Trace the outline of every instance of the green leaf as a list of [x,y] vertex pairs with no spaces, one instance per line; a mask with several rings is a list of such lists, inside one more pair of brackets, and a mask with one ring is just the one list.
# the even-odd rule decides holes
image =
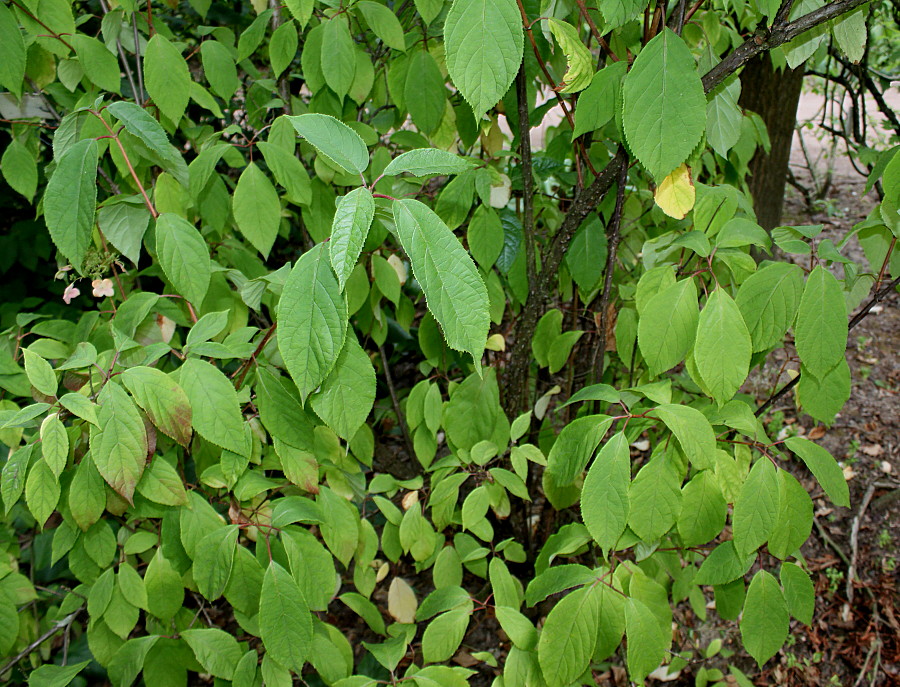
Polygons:
[[461,174],[471,169],[472,165],[468,160],[450,152],[434,148],[422,148],[409,151],[398,156],[389,163],[382,173],[383,176],[392,176],[407,173],[417,177],[433,175],[454,175]]
[[165,557],[160,547],[148,565],[144,578],[148,601],[148,612],[163,621],[170,621],[181,608],[183,603],[184,589],[180,576]]
[[45,461],[54,474],[58,478],[65,468],[68,460],[69,450],[69,439],[64,426],[56,413],[47,416],[41,425],[40,432],[42,454]]
[[576,29],[571,24],[551,17],[548,21],[550,31],[567,58],[567,70],[562,81],[563,88],[559,89],[559,93],[575,93],[583,90],[589,86],[594,75],[594,61],[590,52],[582,41]]
[[522,19],[515,0],[454,0],[444,25],[444,32],[447,66],[452,81],[473,109],[476,121],[502,98],[509,88],[521,64],[523,55],[523,36]]
[[369,160],[368,151],[361,137],[352,129],[333,117],[319,114],[306,114],[288,117],[298,134],[304,138],[322,154],[350,173],[361,174],[368,166]]
[[716,441],[712,427],[708,419],[699,411],[689,406],[674,404],[666,404],[656,407],[656,413],[676,437],[686,457],[699,469],[710,469],[714,467],[714,457]]
[[811,374],[803,374],[804,369],[801,364],[801,377],[797,387],[797,401],[804,412],[815,419],[827,424],[833,423],[837,414],[851,396],[851,372],[847,360],[843,359],[819,380]]
[[591,465],[584,482],[581,498],[581,512],[584,523],[593,538],[600,545],[605,557],[614,546],[624,532],[628,520],[629,508],[628,488],[630,484],[630,452],[628,442],[624,432],[619,432],[608,441],[599,452]]
[[278,233],[281,214],[281,205],[276,191],[268,177],[252,161],[243,171],[236,186],[232,200],[233,212],[237,226],[246,239],[267,259]]
[[772,263],[751,275],[741,286],[737,293],[736,302],[749,329],[753,345],[753,353],[766,350],[779,343],[795,317],[803,289],[802,270],[796,265],[788,263]]
[[654,178],[660,182],[689,156],[703,135],[706,117],[706,96],[692,54],[683,40],[670,29],[666,28],[642,48],[624,81],[623,92],[623,116],[624,130],[630,148]]
[[685,547],[699,546],[712,540],[721,533],[725,525],[727,505],[714,474],[709,470],[702,470],[682,488],[682,509],[677,522],[678,530]]
[[187,494],[181,477],[173,466],[164,458],[157,458],[149,464],[137,486],[138,492],[146,498],[156,503],[171,506],[178,506],[187,504],[188,500]]
[[471,253],[483,270],[490,270],[502,252],[504,241],[504,232],[500,218],[493,209],[483,206],[479,206],[468,225],[467,234],[467,242]]
[[[286,199],[291,203],[303,205],[310,205],[312,201],[312,191],[309,175],[300,160],[291,152],[274,143],[260,142],[256,146],[262,152],[267,165],[278,183],[287,191]],[[279,216],[281,211],[279,206]]]
[[858,63],[864,56],[868,33],[866,25],[866,10],[864,6],[835,19],[832,28],[833,34],[840,48],[851,62]]
[[191,439],[191,428],[192,410],[186,393],[170,376],[158,369],[144,366],[139,366],[126,369],[121,376],[122,381],[139,405],[147,414],[153,424],[165,434],[187,448]]
[[278,306],[279,350],[303,400],[323,382],[334,367],[344,343],[348,319],[346,300],[340,290],[339,284],[328,262],[327,247],[321,244],[301,255],[288,277]]
[[831,454],[824,448],[803,437],[791,437],[785,441],[785,446],[797,455],[808,467],[833,503],[838,506],[849,507],[849,488],[841,468]]
[[185,187],[189,184],[188,170],[183,158],[177,148],[171,144],[163,128],[145,109],[134,103],[123,101],[118,101],[108,105],[107,110],[120,121],[127,131],[140,139],[159,159],[160,165]]
[[741,91],[741,81],[737,78],[733,78],[714,90],[706,108],[706,125],[707,139],[711,147],[721,156],[727,158],[728,152],[740,141],[743,113],[737,102]]
[[18,97],[21,95],[25,75],[27,56],[24,40],[16,18],[5,3],[0,8],[0,85],[9,90]]
[[649,368],[650,374],[655,376],[670,369],[683,360],[694,343],[699,319],[699,311],[696,288],[692,279],[684,279],[658,293],[649,300],[640,315],[638,326],[638,343]]
[[343,439],[350,441],[365,421],[373,407],[376,393],[375,371],[368,356],[359,344],[355,333],[350,332],[346,337],[343,347],[332,371],[322,384],[320,390],[310,397],[310,405],[317,415]]
[[782,560],[797,552],[809,537],[813,524],[813,505],[810,496],[798,481],[787,470],[779,470],[779,508],[774,529],[770,536],[767,548],[772,555]]
[[778,652],[788,635],[789,615],[784,596],[776,579],[768,572],[760,570],[755,575],[748,588],[740,627],[744,648],[757,662],[760,667]]
[[848,325],[846,304],[840,284],[834,276],[824,267],[819,265],[809,274],[800,302],[794,329],[797,351],[805,368],[817,378],[822,378],[844,358],[848,333]]
[[119,93],[121,80],[120,69],[117,56],[98,40],[83,34],[76,34],[70,38],[79,61],[87,78],[101,90]]
[[250,447],[247,435],[245,435],[243,417],[237,394],[229,379],[214,365],[196,358],[188,358],[179,370],[179,381],[187,396],[192,410],[191,422],[195,430],[206,440],[242,456],[249,456]]
[[323,39],[323,45],[328,47],[322,51],[321,60],[322,73],[328,86],[341,98],[347,95],[353,83],[356,70],[356,46],[350,32],[346,16],[339,14],[324,22]]
[[274,31],[271,37],[269,47],[269,56],[272,69],[272,77],[277,78],[288,67],[297,55],[298,41],[298,35],[296,27],[292,21],[286,21]]
[[71,145],[58,161],[56,169],[49,181],[44,196],[44,215],[51,238],[59,250],[80,274],[93,230],[97,192],[96,178],[98,163],[98,146],[94,139],[86,139]]
[[720,406],[732,398],[747,378],[751,355],[751,338],[739,308],[729,294],[721,287],[712,293],[699,317],[694,355],[698,371],[706,386]]
[[599,129],[609,122],[614,117],[617,98],[621,90],[622,82],[627,70],[627,65],[623,60],[608,65],[593,75],[591,83],[579,96],[575,112],[575,128],[573,132],[573,137],[580,136],[585,133]]
[[659,621],[650,609],[641,601],[630,597],[625,603],[626,634],[627,640],[627,662],[630,679],[637,683],[643,683],[648,674],[656,669],[663,660],[671,640],[661,630]]
[[43,458],[34,464],[29,472],[25,487],[25,495],[26,503],[37,523],[38,527],[42,528],[58,504],[60,493],[60,486],[56,476]]
[[37,190],[38,178],[37,164],[34,157],[27,147],[14,137],[9,143],[0,158],[0,172],[11,188],[22,195],[31,203]]
[[244,30],[238,41],[237,57],[236,60],[239,63],[254,53],[263,39],[273,11],[272,9],[266,9],[259,13],[247,29]]
[[340,290],[343,291],[347,281],[355,266],[369,232],[375,212],[375,203],[371,192],[366,187],[359,187],[339,199],[332,224],[329,252],[331,264],[338,279]]
[[425,663],[437,663],[449,660],[457,651],[465,635],[471,612],[465,608],[450,611],[440,614],[427,625],[422,637],[422,655]]
[[236,639],[231,635],[222,630],[214,628],[182,630],[180,635],[190,647],[205,672],[222,679],[231,680],[238,663],[244,654]]
[[401,51],[405,51],[406,47],[403,28],[393,11],[384,5],[370,0],[362,0],[355,4],[354,8],[359,10],[374,33],[389,47]]
[[776,469],[768,458],[762,456],[754,464],[735,502],[732,516],[734,544],[739,555],[747,556],[767,541],[774,529],[779,506],[779,482]]
[[78,663],[65,666],[61,666],[46,664],[40,666],[29,675],[28,682],[29,687],[66,687],[91,661],[84,661]]
[[79,463],[69,488],[68,505],[74,521],[82,530],[86,531],[99,520],[106,506],[106,490],[103,479],[98,472],[90,455],[86,455]]
[[184,114],[190,97],[190,89],[192,81],[188,67],[180,51],[164,36],[156,32],[149,41],[143,58],[144,80],[148,94],[163,114],[176,125]]
[[414,0],[416,8],[426,25],[431,23],[440,14],[445,0]]
[[303,666],[309,657],[313,636],[312,618],[306,602],[294,578],[276,562],[272,561],[265,572],[260,599],[259,620],[260,636],[268,654],[279,663],[300,674]]
[[237,525],[230,525],[225,527],[214,530],[201,539],[198,544],[193,563],[193,578],[197,585],[198,591],[206,598],[211,601],[218,599],[224,591],[230,577],[234,560],[235,548],[239,531]]
[[211,277],[211,266],[208,246],[198,231],[186,220],[172,213],[161,213],[156,221],[156,247],[158,260],[167,278],[178,292],[197,307],[202,303],[208,290]]
[[589,585],[567,595],[554,606],[547,617],[542,629],[538,643],[538,657],[545,679],[550,687],[559,687],[576,682],[588,666],[595,647],[600,619],[600,596],[597,586]]
[[680,480],[675,468],[664,455],[659,455],[644,466],[636,475],[629,489],[630,509],[628,523],[631,529],[645,542],[652,542],[663,536],[676,522],[682,508],[682,494],[680,488]]
[[741,557],[736,550],[733,541],[726,541],[718,546],[706,557],[693,581],[699,585],[724,585],[740,578],[751,568],[756,559],[757,555],[755,551],[747,556]]
[[415,125],[423,134],[432,135],[441,123],[446,107],[446,91],[443,77],[434,58],[427,50],[418,50],[411,56],[404,87],[404,101]]
[[808,626],[811,626],[815,604],[815,592],[813,584],[808,574],[798,566],[792,563],[786,562],[782,564],[780,574],[781,582],[784,588],[784,595],[790,614]]
[[581,474],[612,421],[610,417],[605,415],[591,415],[574,420],[564,427],[554,443],[547,458],[548,464],[547,471],[553,475],[559,485],[572,484]]
[[151,216],[143,202],[136,203],[125,200],[121,202],[110,203],[99,207],[97,215],[97,222],[106,239],[121,253],[137,266],[141,253],[143,239],[148,227]]
[[444,222],[431,210],[418,200],[397,200],[392,204],[398,237],[411,262],[413,272],[425,295],[429,310],[441,326],[446,341],[451,348],[470,353],[477,365],[482,357],[490,321],[487,290],[471,258]]
[[147,435],[139,412],[134,402],[117,383],[107,381],[99,395],[98,426],[90,427],[90,445],[93,461],[99,473],[112,488],[128,502],[132,503],[134,490],[143,473],[148,453]]
[[206,79],[214,93],[228,102],[240,86],[236,68],[231,52],[221,43],[215,40],[205,40],[201,45],[200,51],[204,72]]
[[57,391],[58,383],[54,372],[50,364],[43,358],[29,349],[23,349],[24,366],[28,379],[31,384],[37,391],[46,396],[55,397]]
[[147,654],[160,638],[156,634],[128,640],[118,649],[107,667],[110,679],[116,687],[129,687],[143,668]]

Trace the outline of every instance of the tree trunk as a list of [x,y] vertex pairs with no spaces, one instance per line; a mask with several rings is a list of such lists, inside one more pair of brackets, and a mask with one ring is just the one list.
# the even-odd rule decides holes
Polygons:
[[749,165],[751,176],[748,183],[758,221],[763,228],[769,231],[780,224],[792,141],[795,128],[797,109],[804,73],[803,66],[793,69],[774,70],[769,55],[763,54],[748,62],[741,74],[742,89],[739,103],[742,108],[758,113],[767,126],[771,147],[768,154],[760,147]]

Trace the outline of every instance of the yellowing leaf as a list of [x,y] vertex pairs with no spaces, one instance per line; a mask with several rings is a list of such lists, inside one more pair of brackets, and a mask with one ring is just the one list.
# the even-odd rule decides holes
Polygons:
[[684,218],[694,205],[696,196],[695,189],[691,176],[690,168],[685,165],[681,164],[661,182],[656,191],[654,197],[656,204],[669,216],[679,220]]
[[392,581],[388,593],[388,612],[397,622],[404,623],[414,623],[418,604],[415,593],[406,581],[396,576]]
[[559,89],[559,93],[574,93],[583,90],[589,86],[594,75],[593,60],[590,52],[584,44],[574,27],[566,22],[551,18],[547,21],[551,32],[565,54],[567,59],[567,71],[563,78],[563,87]]

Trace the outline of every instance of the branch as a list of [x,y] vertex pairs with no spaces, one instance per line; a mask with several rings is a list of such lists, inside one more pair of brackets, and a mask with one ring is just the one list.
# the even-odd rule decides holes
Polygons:
[[397,416],[398,421],[410,459],[413,459],[416,455],[413,442],[410,436],[406,422],[401,410],[399,400],[390,370],[388,359],[383,346],[379,344],[378,348],[384,369],[385,377],[394,410]]
[[594,348],[593,363],[595,370],[595,381],[599,381],[602,374],[609,325],[608,310],[612,289],[612,279],[617,256],[617,251],[621,235],[621,224],[624,202],[624,191],[627,179],[628,166],[627,163],[620,166],[620,171],[618,180],[615,207],[607,232],[607,238],[608,252],[603,289],[599,304],[600,314],[600,322],[597,342]]
[[[850,321],[848,326],[848,330],[855,328],[870,312],[875,305],[884,300],[892,293],[893,289],[900,285],[900,277],[896,277],[889,285],[877,292],[873,297]],[[773,395],[761,406],[754,413],[756,417],[760,416],[777,401],[791,391],[800,381],[802,373],[800,373],[791,380]]]
[[23,658],[28,655],[36,649],[44,642],[62,630],[67,629],[83,608],[82,606],[75,611],[56,623],[39,637],[28,645],[23,650],[4,665],[0,670],[0,677],[4,674]]

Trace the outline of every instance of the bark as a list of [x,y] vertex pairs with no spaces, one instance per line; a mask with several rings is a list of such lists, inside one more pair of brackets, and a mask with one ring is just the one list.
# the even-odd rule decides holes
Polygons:
[[760,115],[767,127],[772,150],[767,154],[761,147],[751,161],[749,167],[751,175],[748,182],[759,224],[768,231],[779,225],[781,219],[792,140],[795,128],[797,110],[804,72],[803,65],[795,69],[774,70],[769,55],[762,54],[749,61],[741,73],[742,90],[739,105]]

